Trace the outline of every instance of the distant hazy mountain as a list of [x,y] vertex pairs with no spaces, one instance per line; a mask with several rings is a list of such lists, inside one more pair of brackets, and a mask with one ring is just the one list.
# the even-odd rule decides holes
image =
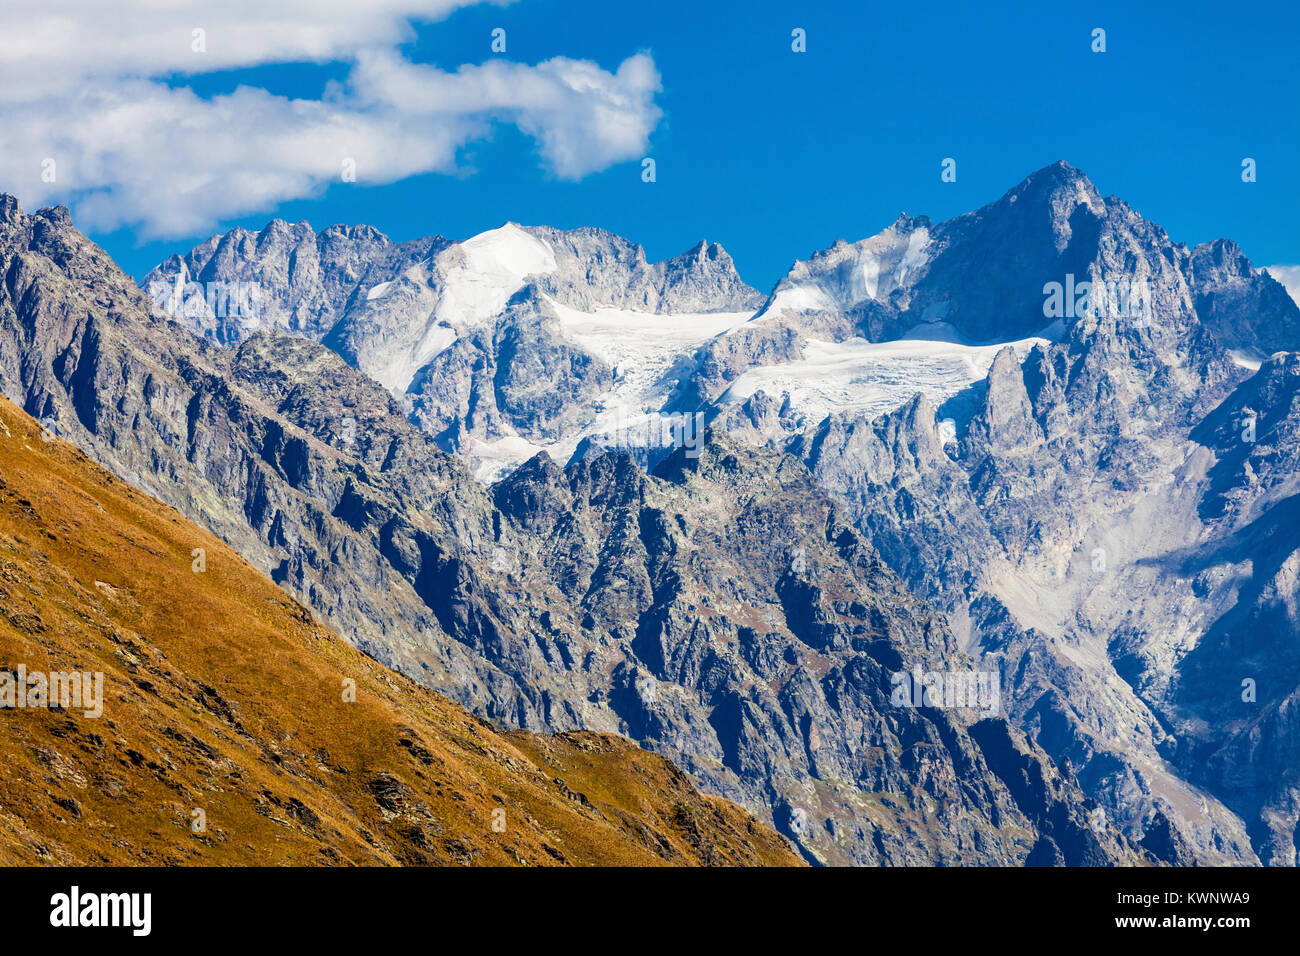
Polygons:
[[[141,282],[146,291],[196,333],[220,345],[234,346],[261,329],[281,329],[317,340],[326,335],[361,291],[395,278],[403,270],[449,246],[441,236],[395,244],[378,231],[367,226],[351,227],[333,226],[318,234],[305,222],[294,224],[275,219],[257,234],[238,228],[197,246],[184,256],[172,255]],[[250,284],[258,289],[251,309],[234,309],[222,293],[236,284]]]

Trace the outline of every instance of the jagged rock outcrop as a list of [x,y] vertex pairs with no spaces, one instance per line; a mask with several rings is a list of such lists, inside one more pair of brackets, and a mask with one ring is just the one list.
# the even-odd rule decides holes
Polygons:
[[1300,349],[1300,331],[1295,304],[1282,283],[1266,280],[1262,272],[1253,266],[1237,244],[1229,240],[1221,239],[1198,245],[1191,250],[1190,270],[1197,315],[1224,346],[1261,357],[1276,349]]
[[[1010,323],[1004,335],[1016,335],[1049,306],[1049,283],[1067,284],[1063,270],[1099,289],[1131,290],[1093,298],[1088,308],[1065,314],[1058,341],[1036,345],[1020,363],[1004,349],[984,380],[936,408],[923,398],[873,420],[834,414],[791,444],[906,581],[947,613],[964,646],[1012,674],[1009,707],[1014,722],[1075,773],[1114,824],[1168,861],[1294,863],[1293,805],[1299,779],[1287,716],[1297,681],[1285,663],[1297,632],[1288,615],[1290,546],[1277,536],[1297,490],[1285,464],[1292,441],[1287,354],[1265,362],[1257,375],[1232,357],[1295,347],[1300,312],[1278,284],[1223,241],[1188,250],[1114,197],[1103,199],[1081,173],[1060,163],[1037,174],[990,206],[932,230],[951,238],[915,286],[908,308],[924,305],[923,288],[951,288],[946,320],[973,336],[996,331],[963,318],[976,314]],[[993,256],[1010,222],[1022,222],[1021,237],[1039,235],[1043,253]],[[1242,682],[1268,672],[1269,690],[1245,706]],[[1257,644],[1244,658],[1237,637],[1245,621]],[[975,294],[953,278],[983,272]],[[1005,289],[1007,307],[994,309],[986,291]]]
[[[159,311],[175,317],[191,330],[220,345],[235,346],[259,330],[278,328],[316,340],[322,339],[356,300],[372,287],[390,281],[406,269],[449,245],[441,236],[396,243],[371,227],[334,225],[317,234],[305,221],[293,224],[274,219],[258,233],[239,228],[207,240],[183,256],[175,254],[157,266],[140,283]],[[246,299],[238,297],[242,286],[253,291]],[[232,308],[232,291],[238,307]]]
[[548,227],[534,227],[529,230],[551,249],[556,259],[556,270],[537,277],[538,289],[567,306],[587,313],[603,307],[655,313],[679,314],[753,311],[763,303],[763,296],[741,280],[731,257],[719,244],[703,240],[684,253],[661,262],[649,263],[642,247],[606,231],[592,228],[559,230]]

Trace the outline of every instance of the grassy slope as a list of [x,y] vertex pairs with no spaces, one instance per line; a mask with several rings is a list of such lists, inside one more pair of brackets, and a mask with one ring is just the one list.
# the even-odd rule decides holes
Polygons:
[[[0,398],[0,669],[104,672],[104,717],[89,719],[79,710],[0,709],[0,864],[421,864],[798,864],[783,839],[725,800],[702,796],[674,765],[621,739],[584,732],[547,737],[497,731],[460,708],[376,663],[315,622],[305,610],[226,546],[170,509],[108,474],[70,445],[43,441],[38,424]],[[193,548],[206,549],[206,572],[191,570]],[[206,813],[206,833],[191,832],[195,809]],[[343,701],[344,680],[356,680],[356,702]],[[494,832],[492,811],[505,809],[505,832]]]

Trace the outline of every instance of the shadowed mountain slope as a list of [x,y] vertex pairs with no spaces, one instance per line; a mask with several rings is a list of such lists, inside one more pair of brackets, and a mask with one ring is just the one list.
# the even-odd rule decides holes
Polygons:
[[314,622],[313,616],[222,543],[175,512],[109,475],[72,447],[50,439],[37,423],[0,398],[0,668],[9,673],[103,673],[102,716],[88,716],[84,706],[0,708],[0,864],[447,864],[792,865],[799,862],[783,839],[723,798],[704,797],[672,763],[618,738],[581,731],[548,737],[504,732],[372,660]]

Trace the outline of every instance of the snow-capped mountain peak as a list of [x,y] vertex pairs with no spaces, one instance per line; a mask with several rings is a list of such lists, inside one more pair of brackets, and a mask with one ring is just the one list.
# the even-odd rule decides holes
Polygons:
[[437,258],[437,266],[442,274],[444,290],[438,309],[439,318],[454,322],[468,322],[489,317],[500,311],[510,297],[521,288],[529,275],[551,273],[558,267],[551,248],[514,222],[500,227],[480,234],[446,249]]
[[358,365],[397,395],[406,391],[419,370],[467,330],[488,324],[504,309],[509,299],[522,289],[529,276],[551,273],[557,268],[555,257],[549,246],[517,224],[509,223],[443,249],[433,259],[413,265],[395,281],[372,288],[354,312],[357,327],[374,326],[380,334],[353,349]]
[[904,289],[918,278],[929,260],[932,239],[929,218],[902,216],[878,234],[851,244],[842,240],[806,261],[797,262],[777,286],[762,313],[795,312],[847,311],[869,300],[885,301],[895,290]]

